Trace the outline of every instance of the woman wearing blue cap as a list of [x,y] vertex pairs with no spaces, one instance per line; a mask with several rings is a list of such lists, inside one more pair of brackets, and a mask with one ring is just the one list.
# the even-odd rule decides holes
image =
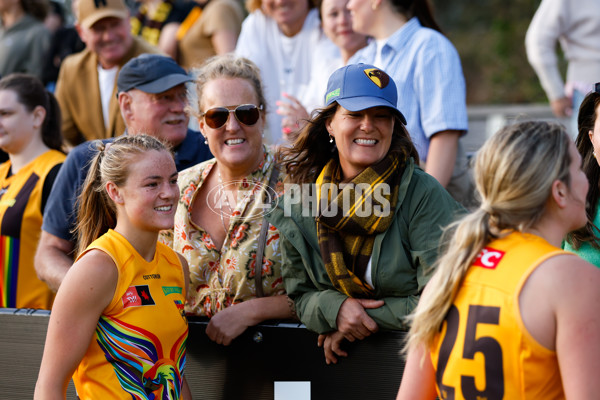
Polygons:
[[350,0],[347,7],[351,11],[353,31],[365,34],[374,38],[369,45],[359,51],[350,59],[350,63],[369,63],[384,69],[395,81],[398,87],[398,107],[406,115],[408,131],[419,153],[421,164],[427,173],[433,176],[463,205],[470,206],[475,202],[472,182],[466,156],[459,139],[467,131],[468,125],[465,82],[459,56],[453,45],[441,32],[432,12],[430,0]]
[[310,329],[320,334],[318,344],[324,347],[327,363],[337,362],[336,356],[347,356],[339,346],[344,338],[350,341],[364,338],[380,329],[407,329],[404,318],[416,305],[421,292],[428,279],[428,269],[436,259],[442,227],[449,224],[461,208],[437,182],[418,167],[419,157],[406,129],[404,115],[396,108],[397,93],[395,84],[388,74],[372,65],[359,64],[346,66],[334,72],[329,80],[326,98],[326,107],[306,125],[291,148],[285,150],[285,164],[291,181],[297,185],[287,187],[285,196],[269,216],[271,223],[278,228],[284,239],[282,245],[284,283],[288,294],[295,302],[298,317]]

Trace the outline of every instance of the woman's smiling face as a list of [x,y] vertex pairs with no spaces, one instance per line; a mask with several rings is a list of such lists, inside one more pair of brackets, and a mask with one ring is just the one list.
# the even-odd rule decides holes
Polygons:
[[325,123],[329,133],[334,139],[338,152],[344,180],[350,180],[371,165],[375,164],[383,159],[390,149],[395,120],[393,110],[387,107],[375,107],[353,112],[339,105],[333,117]]
[[352,28],[352,20],[350,12],[347,8],[348,0],[323,0],[321,7],[321,14],[323,31],[332,42],[339,48],[347,51],[352,54],[367,44],[366,36],[355,32]]
[[[220,164],[232,170],[245,170],[250,172],[259,164],[263,157],[262,144],[262,136],[265,122],[264,114],[261,110],[258,121],[252,125],[246,125],[238,121],[233,113],[229,113],[228,118],[224,125],[218,128],[211,128],[206,122],[204,117],[199,119],[200,130],[207,138],[210,150]],[[202,92],[201,107],[202,112],[218,107],[223,107],[232,110],[241,105],[248,104],[260,106],[258,96],[251,82],[241,78],[218,78],[206,83]]]

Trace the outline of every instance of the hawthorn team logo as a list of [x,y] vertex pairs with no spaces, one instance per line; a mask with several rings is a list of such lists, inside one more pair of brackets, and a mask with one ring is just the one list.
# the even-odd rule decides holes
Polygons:
[[363,71],[369,79],[381,89],[385,88],[389,83],[390,79],[388,75],[383,71],[379,69],[374,68],[370,68]]

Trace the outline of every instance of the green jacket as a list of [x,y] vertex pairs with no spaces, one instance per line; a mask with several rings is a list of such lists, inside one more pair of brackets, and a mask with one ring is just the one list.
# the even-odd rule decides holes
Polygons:
[[[454,221],[464,210],[435,179],[416,166],[411,159],[403,174],[399,191],[399,197],[394,220],[386,232],[376,236],[371,260],[372,280],[375,287],[375,298],[385,300],[385,305],[379,308],[365,310],[381,329],[408,329],[404,319],[416,306],[420,294],[430,275],[427,271],[437,259],[439,242],[443,227]],[[282,236],[282,272],[287,293],[295,302],[297,314],[307,328],[318,333],[324,333],[337,329],[336,319],[340,306],[348,297],[335,289],[328,276],[321,257],[316,230],[315,216],[306,215],[308,210],[299,201],[291,204],[289,196],[284,195],[267,218],[279,231]]]

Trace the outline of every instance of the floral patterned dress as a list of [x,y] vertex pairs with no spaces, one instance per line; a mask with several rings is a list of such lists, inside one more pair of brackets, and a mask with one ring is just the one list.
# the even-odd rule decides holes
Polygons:
[[[265,157],[256,170],[242,180],[231,184],[235,184],[240,195],[229,222],[228,233],[221,249],[217,248],[208,233],[201,227],[191,221],[191,207],[200,188],[216,163],[216,159],[212,159],[180,172],[178,181],[181,194],[175,217],[174,230],[161,233],[160,240],[184,256],[188,262],[190,269],[190,289],[185,308],[189,314],[211,317],[219,311],[234,304],[256,297],[255,276],[255,268],[258,239],[263,220],[262,216],[267,208],[265,202],[265,191],[273,168],[275,156],[265,147]],[[270,226],[268,230],[262,265],[262,282],[264,296],[280,295],[285,293],[281,273],[281,263],[280,236],[276,227]],[[280,172],[274,189],[277,195],[282,194],[284,174]]]

